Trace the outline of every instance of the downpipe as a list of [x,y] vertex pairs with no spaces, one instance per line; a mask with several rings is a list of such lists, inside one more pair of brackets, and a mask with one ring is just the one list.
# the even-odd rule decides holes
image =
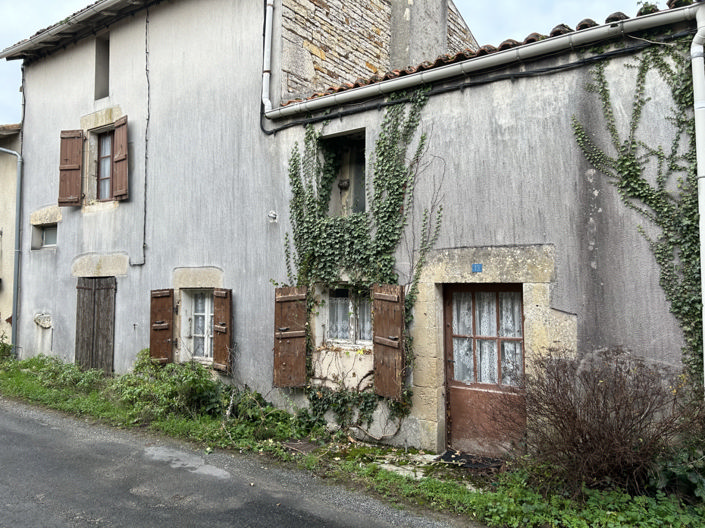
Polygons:
[[[699,5],[696,13],[697,31],[691,45],[691,59],[693,83],[694,102],[695,138],[696,146],[697,182],[699,225],[701,277],[701,293],[703,329],[705,329],[705,282],[705,6]],[[705,384],[705,345],[703,351],[703,378]]]

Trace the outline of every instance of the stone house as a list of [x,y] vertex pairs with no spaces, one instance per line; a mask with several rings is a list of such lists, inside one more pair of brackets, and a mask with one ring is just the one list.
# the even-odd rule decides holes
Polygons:
[[[374,390],[384,398],[370,427],[356,424],[361,435],[438,451],[448,448],[492,452],[497,446],[489,410],[493,400],[515,386],[534,355],[555,347],[568,352],[619,345],[666,364],[679,365],[683,335],[659,284],[659,268],[640,228],[645,219],[623,203],[609,179],[590,164],[576,142],[573,116],[591,126],[595,143],[609,150],[609,133],[601,125],[602,105],[586,89],[594,64],[603,61],[616,106],[616,129],[627,129],[635,89],[632,62],[648,53],[645,42],[695,33],[700,6],[680,7],[632,18],[617,16],[603,24],[583,20],[575,30],[559,25],[551,34],[479,48],[451,1],[416,1],[408,14],[401,2],[377,0],[358,2],[270,0],[265,3],[181,0],[171,2],[102,0],[2,52],[0,58],[24,60],[24,118],[20,303],[17,344],[23,357],[43,352],[118,374],[129,370],[138,351],[147,347],[159,361],[199,361],[213,366],[237,385],[252,387],[283,408],[307,406],[306,386]],[[419,132],[426,133],[424,171],[419,173],[403,239],[393,252],[398,285],[353,287],[356,269],[337,269],[335,279],[309,288],[271,286],[288,282],[287,260],[297,207],[289,180],[292,154],[311,130],[320,135],[319,145],[337,161],[324,216],[340,226],[345,218],[371,218],[377,145],[384,137],[386,111],[401,102],[390,96],[426,89],[429,98],[419,113]],[[443,207],[444,216],[420,272],[411,329],[414,364],[405,363],[403,300],[419,256],[418,239],[428,204]],[[668,145],[677,131],[667,123],[673,103],[667,82],[650,76],[644,119],[659,126],[640,128],[645,144]],[[384,402],[402,399],[405,388],[411,413],[400,421]],[[313,338],[314,350],[306,350],[306,336]],[[55,232],[56,244],[44,243]]]

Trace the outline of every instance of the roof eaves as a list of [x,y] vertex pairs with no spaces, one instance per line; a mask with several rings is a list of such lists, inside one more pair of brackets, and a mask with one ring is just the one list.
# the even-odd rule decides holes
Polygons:
[[132,13],[160,0],[99,0],[54,25],[39,31],[32,36],[5,49],[0,52],[0,59],[15,60],[40,56],[79,40],[93,33],[98,29],[108,26]]

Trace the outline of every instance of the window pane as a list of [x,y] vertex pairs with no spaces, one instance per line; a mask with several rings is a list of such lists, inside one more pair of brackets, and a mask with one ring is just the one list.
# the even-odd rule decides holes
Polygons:
[[203,336],[205,335],[205,318],[203,314],[199,315],[194,315],[194,335],[198,335]]
[[194,302],[194,312],[198,314],[205,314],[205,293],[199,293],[195,295]]
[[42,245],[45,246],[56,245],[57,239],[57,226],[47,226],[42,229]]
[[505,337],[521,337],[522,329],[522,313],[521,296],[520,292],[500,292],[499,296],[500,306],[500,336]]
[[105,134],[100,137],[100,157],[111,157],[112,149],[112,134]]
[[203,357],[204,353],[204,337],[202,336],[199,337],[195,336],[194,337],[193,341],[194,345],[193,355],[196,356]]
[[349,297],[345,296],[346,297],[329,297],[329,338],[334,339],[349,339],[349,312],[350,308]]
[[359,300],[358,309],[359,340],[372,340],[371,300],[365,298]]
[[472,335],[472,294],[469,292],[455,292],[453,295],[453,333],[461,335]]
[[496,294],[493,292],[478,292],[475,294],[476,308],[476,335],[481,336],[497,336],[496,311]]
[[519,342],[505,341],[501,343],[502,353],[502,384],[516,386],[520,385],[523,375],[522,344]]
[[474,383],[473,357],[472,352],[472,340],[465,338],[453,338],[454,379],[467,384]]
[[497,383],[497,343],[493,340],[477,340],[478,378],[478,383]]
[[109,198],[111,194],[110,191],[110,183],[111,185],[110,179],[99,179],[98,196],[99,199],[104,199]]

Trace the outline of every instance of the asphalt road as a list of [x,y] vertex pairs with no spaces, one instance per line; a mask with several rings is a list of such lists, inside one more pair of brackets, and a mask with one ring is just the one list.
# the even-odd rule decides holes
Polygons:
[[259,455],[218,452],[207,454],[183,443],[141,432],[118,430],[0,398],[0,528],[129,527],[286,527],[437,528],[468,525],[451,519],[424,517],[392,507],[365,495],[330,485],[306,472],[279,466]]

